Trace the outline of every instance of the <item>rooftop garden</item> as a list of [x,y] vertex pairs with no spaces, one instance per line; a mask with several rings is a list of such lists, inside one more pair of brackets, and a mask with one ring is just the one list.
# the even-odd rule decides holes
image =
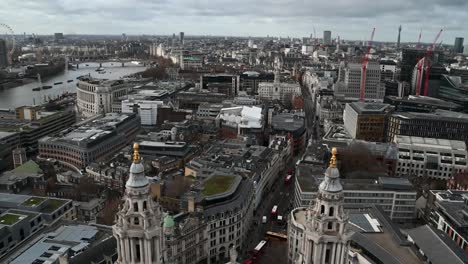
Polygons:
[[66,200],[52,199],[48,199],[48,201],[46,205],[43,209],[42,211],[46,213],[51,213],[58,209],[59,208],[64,204],[66,203]]
[[204,185],[203,195],[205,196],[209,196],[218,194],[228,191],[234,181],[235,177],[229,176],[213,176],[206,181]]
[[17,222],[24,217],[23,215],[15,214],[14,214],[7,213],[1,216],[0,217],[0,224],[9,225],[11,225]]
[[32,197],[22,203],[23,206],[35,207],[42,203],[42,202],[46,200],[46,198],[36,197]]

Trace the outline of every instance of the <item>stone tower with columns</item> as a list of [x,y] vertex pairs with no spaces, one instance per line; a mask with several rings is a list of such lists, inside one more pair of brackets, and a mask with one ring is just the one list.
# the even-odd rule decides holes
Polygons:
[[130,168],[130,174],[126,186],[123,206],[120,209],[116,216],[116,222],[113,228],[113,233],[117,241],[118,259],[116,263],[120,264],[129,263],[140,264],[147,263],[158,264],[163,263],[162,256],[163,241],[162,218],[162,212],[160,207],[152,198],[150,194],[150,185],[148,180],[144,174],[144,168],[138,150],[138,144],[134,144],[133,162]]
[[304,236],[300,257],[296,263],[301,264],[347,264],[349,246],[352,233],[347,227],[348,221],[348,217],[343,208],[343,188],[340,182],[339,170],[337,168],[336,148],[333,148],[331,161],[325,173],[325,177],[319,186],[318,194],[315,203],[307,209]]

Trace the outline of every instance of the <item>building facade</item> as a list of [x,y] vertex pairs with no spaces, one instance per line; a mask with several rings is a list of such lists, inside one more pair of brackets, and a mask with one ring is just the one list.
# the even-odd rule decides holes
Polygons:
[[354,139],[359,139],[368,141],[383,142],[385,141],[385,129],[387,121],[387,118],[391,110],[390,105],[386,104],[355,102],[346,104],[343,116],[344,124],[346,129]]
[[107,113],[112,112],[112,105],[113,101],[128,94],[130,87],[121,80],[116,80],[112,81],[90,78],[81,78],[77,84],[77,108],[79,114],[85,117],[90,117],[102,113]]
[[348,252],[350,245],[350,240],[352,233],[348,226],[348,215],[344,212],[343,205],[344,196],[339,177],[339,172],[336,166],[336,149],[333,149],[333,155],[328,168],[325,173],[325,177],[319,187],[318,195],[314,204],[306,208],[302,207],[293,210],[290,215],[288,227],[288,263],[301,264],[325,264],[329,263],[344,264],[348,263]]
[[[344,82],[338,82],[335,86],[335,94],[343,95],[346,99],[351,100],[358,100],[360,97],[362,64],[354,63],[349,63],[344,69]],[[385,87],[383,83],[381,83],[381,69],[379,64],[375,63],[369,62],[367,67],[366,76],[366,81],[365,85],[364,96],[365,100],[370,101],[375,101],[382,102],[385,94]]]
[[64,166],[77,171],[83,169],[92,162],[98,161],[113,155],[127,144],[131,143],[139,131],[140,127],[140,118],[135,114],[125,114],[107,113],[104,117],[92,121],[82,126],[68,129],[63,135],[52,137],[44,137],[39,140],[39,158],[44,159],[52,158],[58,161]]
[[446,180],[468,169],[467,164],[468,154],[465,142],[461,141],[437,139],[435,138],[426,138],[410,136],[402,136],[398,135],[394,137],[394,141],[397,145],[398,149],[398,161],[396,171],[396,176],[401,177],[413,176],[422,177],[427,177]]
[[128,99],[122,101],[122,105],[121,112],[124,113],[136,113],[140,115],[141,125],[148,126],[152,126],[157,124],[158,117],[157,119],[158,106],[163,105],[162,101],[138,100]]
[[387,141],[391,143],[396,135],[414,136],[430,138],[444,139],[453,140],[468,141],[468,114],[443,110],[436,110],[430,113],[408,112],[396,112],[390,116],[387,128]]

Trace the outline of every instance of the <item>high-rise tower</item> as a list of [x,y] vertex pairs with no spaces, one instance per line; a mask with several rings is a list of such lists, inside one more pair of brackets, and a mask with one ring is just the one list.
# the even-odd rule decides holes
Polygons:
[[293,250],[291,262],[295,264],[324,264],[328,263],[341,264],[347,264],[348,253],[352,231],[347,227],[348,223],[348,217],[343,208],[343,202],[344,198],[343,189],[339,177],[339,171],[337,167],[336,148],[333,148],[330,164],[325,173],[325,177],[319,186],[318,194],[314,204],[305,209],[301,207],[293,210],[288,232],[289,250]]
[[162,212],[160,206],[154,202],[150,194],[150,189],[149,182],[144,173],[144,168],[138,150],[138,144],[134,144],[133,162],[130,168],[130,174],[126,186],[123,206],[116,216],[116,223],[113,227],[113,233],[117,241],[118,258],[116,263],[120,264],[129,263],[143,264],[144,263],[159,264],[163,263],[162,258],[163,239],[162,220]]
[[401,24],[398,29],[398,35],[397,44],[397,48],[400,48],[401,32],[402,29]]

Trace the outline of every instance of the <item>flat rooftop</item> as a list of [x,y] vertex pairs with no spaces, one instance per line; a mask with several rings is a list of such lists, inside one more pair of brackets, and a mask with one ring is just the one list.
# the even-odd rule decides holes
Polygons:
[[358,102],[351,102],[353,103],[349,103],[350,107],[351,107],[357,112],[360,114],[380,114],[385,113],[385,111],[391,106],[388,104],[378,103]]
[[117,113],[107,113],[104,117],[91,121],[69,132],[62,137],[45,137],[40,140],[43,141],[52,141],[59,140],[72,143],[77,143],[84,142],[89,143],[104,137],[114,132],[116,127],[135,114]]
[[434,148],[440,148],[454,150],[462,151],[466,151],[466,146],[465,142],[461,141],[453,140],[442,139],[432,138],[427,138],[411,136],[395,135],[394,142],[398,144],[402,144]]
[[467,114],[445,110],[438,109],[431,113],[415,112],[397,112],[392,115],[403,119],[422,119],[441,121],[441,120],[448,121],[457,122],[468,123],[468,114]]
[[302,113],[279,113],[281,114],[274,115],[272,119],[272,127],[276,130],[289,131],[293,132],[302,128],[304,128],[305,122],[304,114]]

